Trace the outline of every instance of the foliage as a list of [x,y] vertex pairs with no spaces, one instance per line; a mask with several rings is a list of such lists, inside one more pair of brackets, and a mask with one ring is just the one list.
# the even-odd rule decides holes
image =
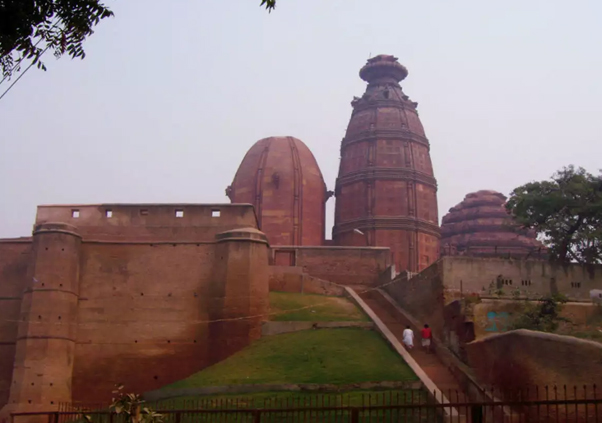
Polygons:
[[369,319],[357,306],[346,298],[320,295],[278,292],[270,292],[269,296],[270,300],[270,320],[277,321],[300,321],[321,322],[344,321],[369,321]]
[[309,330],[265,337],[260,339],[241,351],[214,365],[164,388],[192,388],[206,386],[227,385],[307,383],[330,384],[347,384],[377,381],[413,381],[418,380],[408,365],[394,352],[377,332],[363,329],[329,329]]
[[546,245],[551,259],[561,263],[577,262],[584,264],[602,263],[602,175],[594,176],[588,173],[582,168],[575,169],[572,165],[557,172],[549,181],[531,182],[515,189],[511,194],[506,206],[519,224],[527,228],[535,230]]
[[125,423],[159,423],[163,422],[163,415],[155,412],[148,407],[142,406],[145,402],[139,395],[131,393],[128,394],[123,392],[123,385],[118,385],[116,389],[113,393],[117,397],[112,399],[111,410],[118,414],[125,415]]
[[556,294],[543,297],[537,303],[527,302],[522,313],[518,314],[510,326],[510,329],[526,329],[545,332],[555,332],[558,328],[560,322],[568,322],[568,319],[561,317],[562,306],[567,302],[567,298],[561,294]]
[[[20,70],[20,66],[26,61],[30,61],[32,65],[36,64],[39,69],[47,70],[40,58],[48,49],[52,51],[57,58],[67,54],[73,58],[85,58],[83,43],[93,32],[94,27],[102,20],[114,16],[114,13],[99,0],[0,0],[0,64],[4,77],[9,77]],[[277,0],[261,0],[260,6],[264,6],[270,13],[275,8]]]
[[0,63],[4,75],[9,76],[18,69],[23,60],[31,60],[33,64],[37,63],[38,68],[45,69],[44,65],[39,59],[45,50],[51,49],[57,58],[66,53],[73,58],[79,57],[83,59],[85,55],[82,45],[85,39],[93,33],[93,28],[103,19],[113,16],[113,12],[102,4],[99,0],[5,0],[0,2]]
[[261,0],[261,2],[260,6],[265,6],[265,7],[270,13],[276,6],[276,0]]

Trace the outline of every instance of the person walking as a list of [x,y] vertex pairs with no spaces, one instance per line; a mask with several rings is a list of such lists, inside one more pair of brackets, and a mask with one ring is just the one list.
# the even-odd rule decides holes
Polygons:
[[422,346],[426,349],[427,353],[430,353],[431,346],[432,332],[428,324],[425,324],[423,329],[421,331],[421,335],[422,341],[421,339]]
[[414,345],[413,343],[414,339],[414,334],[412,330],[409,325],[408,325],[404,331],[403,332],[402,337],[402,341],[408,349],[412,349]]

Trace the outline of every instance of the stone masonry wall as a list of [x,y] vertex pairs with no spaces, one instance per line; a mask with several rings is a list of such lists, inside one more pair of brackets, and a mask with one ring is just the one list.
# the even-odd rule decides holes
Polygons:
[[[268,312],[268,247],[265,235],[258,230],[252,206],[248,205],[122,205],[40,207],[33,239],[37,255],[30,253],[32,240],[0,240],[0,406],[7,404],[0,413],[57,408],[58,401],[95,402],[109,400],[115,383],[123,383],[128,391],[145,392],[188,376],[240,349],[261,336],[261,318],[238,319],[243,316],[262,316]],[[70,223],[55,223],[63,216]],[[43,280],[37,284],[35,276],[40,274]],[[17,331],[24,340],[17,341]],[[16,352],[16,342],[23,346]],[[51,345],[54,353],[46,354]],[[73,224],[82,223],[82,230]]]
[[296,293],[317,294],[323,295],[342,296],[345,294],[344,286],[335,283],[316,278],[305,273],[301,267],[293,266],[269,266],[270,275],[269,282],[270,291],[276,291]]
[[304,272],[317,278],[347,286],[377,286],[379,275],[391,265],[389,248],[369,247],[304,247],[272,246],[271,263],[278,265],[298,266],[302,268]]
[[0,240],[0,409],[6,404],[8,400],[12,376],[17,334],[21,303],[26,279],[28,262],[31,255],[31,239],[18,239],[14,240]]
[[408,312],[415,318],[430,325],[435,335],[443,337],[444,319],[445,293],[443,287],[443,275],[440,261],[433,264],[415,276],[408,280],[405,272],[398,275],[390,284],[383,286],[383,290],[389,294],[402,308]]
[[486,385],[493,385],[504,390],[524,389],[527,385],[552,386],[577,386],[581,388],[585,385],[602,384],[602,344],[570,337],[525,330],[518,330],[501,334],[493,335],[473,342],[466,345],[470,364],[475,370],[479,382]]
[[546,261],[534,260],[520,260],[489,258],[461,257],[445,257],[440,260],[443,267],[444,283],[447,290],[463,291],[464,294],[475,293],[482,295],[488,293],[492,284],[494,290],[501,289],[505,295],[520,291],[521,296],[535,297],[552,293],[559,292],[574,300],[590,300],[590,290],[602,288],[602,266],[598,265],[590,268],[576,264],[569,265],[565,267],[552,264]]
[[176,244],[157,245],[85,244],[83,249],[78,332],[73,381],[74,400],[87,401],[108,397],[115,383],[126,383],[128,390],[135,392],[157,388],[187,376],[201,369],[209,363],[207,352],[207,309],[208,287],[210,283],[214,249],[214,245]]

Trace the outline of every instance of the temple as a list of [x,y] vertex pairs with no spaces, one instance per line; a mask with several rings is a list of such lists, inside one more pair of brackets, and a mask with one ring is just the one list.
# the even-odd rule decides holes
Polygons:
[[365,93],[352,101],[353,112],[344,138],[341,144],[341,160],[335,191],[336,199],[335,222],[333,238],[337,245],[363,245],[386,246],[391,248],[393,261],[399,270],[419,271],[436,261],[439,255],[439,236],[437,201],[437,186],[429,153],[430,147],[416,109],[417,103],[411,101],[398,84],[409,73],[393,56],[380,55],[370,59],[360,71],[360,77],[368,83]]
[[326,187],[321,172],[313,155],[306,145],[300,140],[291,136],[266,138],[256,142],[245,155],[231,185],[225,190],[232,203],[248,203],[254,206],[260,226],[272,245],[322,245],[325,232],[325,203],[327,198]]
[[545,248],[536,238],[534,233],[524,230],[514,223],[504,206],[506,199],[504,195],[498,192],[489,190],[483,190],[467,194],[462,202],[450,209],[448,213],[442,218],[441,233],[441,254],[447,256],[462,255],[479,257],[524,258],[545,258]]
[[[0,415],[16,411],[58,410],[59,403],[108,401],[115,383],[124,383],[134,392],[147,392],[178,381],[237,352],[261,337],[262,324],[269,311],[269,290],[336,295],[356,288],[364,294],[389,285],[395,277],[412,280],[398,297],[430,313],[445,297],[434,287],[444,282],[445,290],[480,292],[486,282],[500,279],[541,295],[553,291],[568,292],[576,299],[586,298],[602,271],[591,277],[580,268],[556,269],[537,261],[523,267],[523,259],[545,258],[545,250],[532,233],[518,229],[504,209],[505,196],[495,191],[480,191],[469,194],[443,218],[441,230],[438,224],[437,185],[430,156],[430,147],[416,109],[399,84],[409,73],[394,56],[382,55],[369,59],[359,76],[368,83],[365,93],[352,101],[352,114],[340,148],[341,160],[334,193],[328,189],[314,155],[302,141],[291,136],[267,137],[250,145],[225,193],[232,204],[103,204],[38,206],[32,236],[0,240]],[[326,202],[335,193],[336,204],[332,240],[326,240]]]

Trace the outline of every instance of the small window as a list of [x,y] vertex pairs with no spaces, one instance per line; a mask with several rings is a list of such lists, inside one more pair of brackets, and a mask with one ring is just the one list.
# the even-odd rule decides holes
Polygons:
[[72,217],[75,218],[79,218],[80,216],[80,211],[76,209],[73,209],[72,212]]
[[175,216],[176,218],[180,218],[184,217],[184,211],[180,209],[179,209],[175,211]]
[[149,213],[148,209],[140,209],[140,215],[143,216],[147,216]]
[[219,211],[221,210],[212,210],[211,216],[214,217],[220,217],[221,212]]
[[581,287],[581,283],[579,282],[571,282],[572,289],[573,288],[579,288]]
[[106,218],[112,218],[113,214],[112,210],[106,210],[105,213]]

